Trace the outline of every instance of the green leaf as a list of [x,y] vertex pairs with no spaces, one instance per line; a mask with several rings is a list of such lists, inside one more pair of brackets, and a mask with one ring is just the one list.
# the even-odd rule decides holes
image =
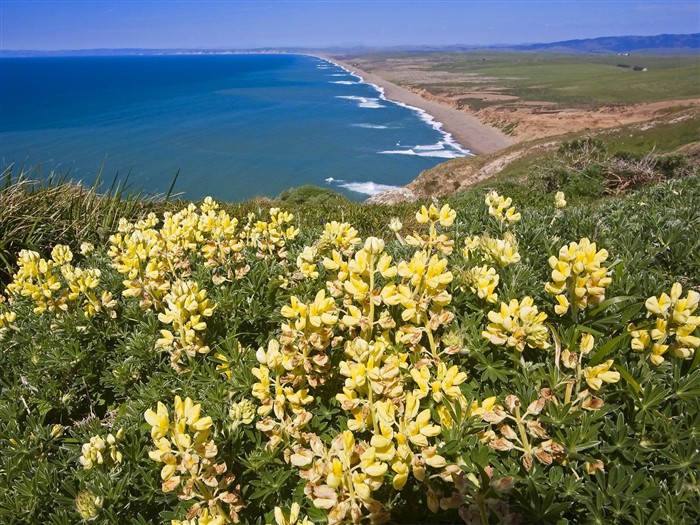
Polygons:
[[613,368],[619,372],[622,378],[630,384],[634,388],[637,393],[641,394],[643,390],[637,382],[625,368],[621,365],[617,363],[613,363]]

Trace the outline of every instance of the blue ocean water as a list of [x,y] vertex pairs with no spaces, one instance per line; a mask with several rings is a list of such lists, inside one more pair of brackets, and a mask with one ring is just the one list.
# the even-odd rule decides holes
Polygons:
[[386,187],[403,185],[436,163],[466,154],[426,113],[384,99],[378,87],[365,83],[339,66],[316,57],[301,55],[183,55],[165,56],[0,58],[0,158],[3,168],[14,163],[15,168],[38,169],[46,175],[52,168],[90,185],[101,171],[104,179],[129,174],[130,188],[156,194],[166,192],[177,171],[181,171],[174,190],[193,200],[209,195],[221,200],[237,201],[260,195],[273,197],[288,188],[305,184],[328,186],[358,201]]

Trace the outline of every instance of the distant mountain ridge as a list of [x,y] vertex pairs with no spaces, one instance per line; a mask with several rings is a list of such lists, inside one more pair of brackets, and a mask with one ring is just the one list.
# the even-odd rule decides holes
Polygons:
[[334,46],[323,48],[285,47],[273,47],[238,49],[234,48],[228,49],[219,48],[201,49],[182,48],[178,49],[142,49],[138,48],[120,49],[89,49],[48,51],[0,49],[0,57],[62,56],[152,55],[252,53],[315,53],[319,52],[330,53],[359,53],[383,51],[423,51],[428,52],[449,51],[486,50],[534,52],[581,53],[639,53],[662,54],[693,54],[700,53],[700,32],[691,34],[665,34],[650,36],[613,36],[560,41],[547,43],[475,45],[461,44],[438,46],[423,45],[378,47],[374,46]]
[[643,52],[700,52],[700,33],[682,35],[676,34],[666,34],[651,36],[626,36],[571,40],[549,43],[512,46],[512,49],[523,51],[546,51],[588,53],[604,53],[615,52],[619,53],[632,52],[638,53]]

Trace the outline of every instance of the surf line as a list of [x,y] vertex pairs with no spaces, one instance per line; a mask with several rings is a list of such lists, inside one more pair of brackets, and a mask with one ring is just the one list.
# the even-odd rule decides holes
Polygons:
[[365,80],[361,75],[330,59],[322,56],[314,55],[306,55],[319,59],[335,66],[346,72],[350,75],[358,79],[359,82],[373,87],[379,94],[379,99],[408,109],[416,113],[421,120],[440,133],[443,137],[443,142],[464,156],[473,156],[470,150],[466,149],[456,140],[452,134],[443,129],[443,123],[437,121],[433,115],[422,109],[405,103],[387,98],[383,87]]

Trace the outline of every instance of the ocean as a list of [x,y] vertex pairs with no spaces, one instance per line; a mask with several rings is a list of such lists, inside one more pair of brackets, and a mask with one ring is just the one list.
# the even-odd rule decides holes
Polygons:
[[382,90],[332,62],[306,55],[171,55],[161,56],[0,58],[0,159],[3,169],[13,163],[15,173],[22,169],[45,175],[54,170],[85,184],[93,184],[99,173],[109,183],[116,174],[121,180],[128,176],[130,190],[164,194],[179,171],[174,191],[194,200],[209,195],[219,200],[238,201],[257,196],[273,197],[288,188],[309,184],[330,188],[360,201],[375,193],[408,183],[422,171],[441,162],[468,154],[426,112],[384,99]]

